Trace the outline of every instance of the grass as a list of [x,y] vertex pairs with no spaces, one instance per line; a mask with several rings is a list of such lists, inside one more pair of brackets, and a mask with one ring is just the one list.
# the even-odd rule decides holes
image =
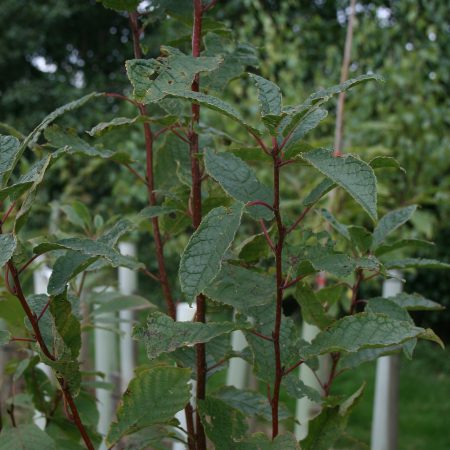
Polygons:
[[[399,441],[398,450],[450,450],[450,352],[441,350],[436,346],[426,342],[419,342],[414,359],[410,361],[402,356],[399,395]],[[348,450],[369,448],[374,389],[375,362],[360,366],[355,372],[342,374],[336,381],[333,394],[351,394],[366,380],[366,390],[363,398],[354,411],[350,419],[346,437],[342,438],[335,447]]]

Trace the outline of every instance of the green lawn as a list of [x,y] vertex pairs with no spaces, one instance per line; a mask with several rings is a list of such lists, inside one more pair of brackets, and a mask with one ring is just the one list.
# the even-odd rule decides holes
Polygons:
[[[399,445],[398,450],[450,450],[450,352],[441,350],[435,345],[422,341],[418,345],[414,359],[410,361],[402,356],[401,367],[399,417]],[[368,444],[370,440],[371,421],[374,386],[375,364],[370,363],[362,366],[355,372],[342,374],[336,381],[333,393],[338,394],[349,394],[358,388],[365,379],[367,383],[366,390],[362,401],[355,409],[350,419],[347,431],[348,437],[340,440],[336,447],[340,449],[361,449],[370,447],[357,442]]]

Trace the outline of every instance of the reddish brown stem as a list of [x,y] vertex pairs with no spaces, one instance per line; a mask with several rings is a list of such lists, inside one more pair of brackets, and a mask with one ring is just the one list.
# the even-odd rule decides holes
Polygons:
[[[24,295],[19,277],[19,273],[13,263],[10,260],[7,264],[14,282],[14,291],[30,323],[34,333],[35,338],[43,354],[48,358],[53,361],[55,360],[55,356],[50,352],[45,342],[41,333],[36,315],[30,308]],[[65,379],[62,376],[57,378],[63,392],[65,400],[69,405],[74,422],[78,429],[88,450],[94,450],[94,446],[82,422],[70,391]]]
[[272,240],[271,239],[267,229],[265,225],[263,220],[261,219],[259,222],[262,229],[264,235],[269,246],[274,253],[275,253],[275,247]]
[[298,276],[289,282],[285,282],[283,285],[283,289],[286,289],[294,285],[303,279],[305,275],[302,275]]
[[[195,128],[199,121],[200,113],[200,105],[192,104],[191,109],[191,123],[189,133],[189,139],[192,183],[191,196],[191,201],[192,221],[194,229],[197,229],[200,224],[202,216],[201,187],[202,179],[199,160],[197,157],[199,150],[199,137],[195,130]],[[197,384],[196,395],[197,401],[205,399],[206,389],[206,374],[207,372],[205,344],[201,343],[196,345],[196,356]],[[192,57],[199,57],[201,52],[202,15],[203,11],[202,0],[193,0],[193,8]],[[200,415],[197,409],[196,414],[196,440],[197,450],[206,450],[206,437]],[[196,302],[197,306],[196,321],[205,323],[206,319],[206,300],[203,295],[199,295]],[[199,74],[196,74],[191,87],[192,91],[199,92],[200,84],[200,79]]]
[[26,342],[32,342],[32,343],[36,342],[36,340],[31,338],[25,338],[13,337],[12,336],[11,341]]
[[132,167],[127,163],[122,164],[132,173],[135,177],[146,185],[147,185],[147,180],[143,177]]
[[257,205],[266,207],[267,208],[271,211],[273,211],[273,210],[272,206],[267,203],[266,202],[257,200],[258,201],[252,201],[247,203],[246,206],[248,207],[253,206],[257,206]]
[[0,222],[0,225],[3,225],[6,221],[9,216],[13,210],[16,204],[16,201],[13,201],[8,209],[4,215]]
[[35,255],[29,259],[18,271],[19,275],[25,270],[28,268],[31,263],[37,259],[40,255]]
[[295,364],[293,365],[289,368],[284,370],[283,375],[284,376],[285,376],[294,370],[301,365],[304,361],[305,360],[300,360]]
[[312,206],[306,207],[303,211],[293,224],[288,228],[287,233],[288,234],[294,230],[300,223],[308,213],[311,210]]
[[282,316],[283,283],[282,264],[282,255],[284,242],[286,234],[286,230],[282,222],[280,211],[280,168],[279,149],[274,139],[272,152],[273,160],[273,180],[274,190],[273,209],[276,221],[278,234],[278,240],[275,247],[276,273],[276,309],[274,329],[272,334],[273,340],[275,359],[275,364],[274,385],[271,405],[272,413],[272,440],[278,435],[279,429],[279,420],[278,413],[280,390],[283,374],[283,370],[281,358],[280,333]]
[[50,304],[51,300],[51,298],[49,298],[49,299],[46,303],[46,304],[37,318],[38,323],[43,316],[47,310]]
[[254,330],[250,330],[251,333],[263,339],[268,341],[273,342],[273,338],[264,335]]
[[136,106],[139,104],[137,102],[128,97],[118,93],[107,93],[103,94],[107,97],[110,97],[119,99],[130,103]]

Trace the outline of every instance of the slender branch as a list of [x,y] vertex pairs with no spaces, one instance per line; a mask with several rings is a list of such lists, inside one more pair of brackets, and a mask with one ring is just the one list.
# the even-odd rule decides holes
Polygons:
[[266,207],[267,208],[271,211],[273,212],[273,207],[267,203],[266,202],[257,200],[258,201],[253,201],[246,203],[247,208],[248,207],[253,206],[257,206],[257,205]]
[[273,342],[273,338],[266,336],[254,330],[250,330],[250,332],[256,336],[257,336],[263,339],[268,341]]
[[[199,152],[199,136],[195,130],[200,118],[200,105],[192,103],[191,108],[191,121],[188,135],[189,141],[189,151],[190,155],[192,184],[191,193],[191,200],[192,222],[194,229],[197,229],[201,222],[202,216],[202,208],[201,191],[202,177],[199,160],[197,156]],[[196,345],[196,371],[197,378],[196,395],[197,401],[205,399],[206,393],[206,376],[207,372],[206,357],[206,350],[204,342]],[[203,7],[202,0],[193,0],[192,55],[195,58],[199,57],[201,53],[202,23]],[[197,450],[207,450],[206,436],[198,409],[195,414],[196,436],[196,446]],[[203,295],[199,295],[196,300],[197,310],[196,317],[196,321],[206,323],[206,300]],[[196,73],[191,88],[192,92],[199,92],[200,88],[200,76]]]
[[51,301],[51,296],[48,301],[47,300],[46,304],[37,318],[38,323],[43,316],[47,310],[49,306]]
[[30,338],[25,338],[13,337],[9,340],[13,341],[26,342],[36,343],[36,339]]
[[130,164],[126,163],[124,163],[123,166],[127,168],[134,176],[146,185],[147,185],[147,180],[134,169]]
[[296,220],[287,230],[287,234],[291,233],[300,223],[308,213],[311,210],[312,206],[309,206],[305,208],[300,215]]
[[[350,0],[350,12],[346,34],[344,53],[343,61],[341,69],[340,84],[344,83],[348,78],[348,74],[351,56],[353,32],[353,28],[355,13],[356,0]],[[339,94],[338,99],[336,118],[334,145],[335,147],[333,155],[337,157],[342,155],[343,134],[344,118],[345,90]]]
[[262,139],[255,133],[251,131],[248,132],[254,137],[254,138],[258,144],[267,155],[271,156],[270,150],[268,148]]
[[207,368],[207,372],[211,371],[223,364],[229,359],[227,358],[223,358],[218,361],[218,362]]
[[289,282],[286,282],[284,283],[282,288],[283,290],[288,288],[296,284],[300,281],[306,276],[304,275],[300,275],[298,276]]
[[259,222],[262,229],[264,235],[269,246],[274,253],[275,253],[275,247],[273,242],[271,239],[267,229],[265,225],[263,220],[261,219]]
[[117,93],[104,93],[104,96],[109,97],[116,98],[130,103],[137,107],[138,105],[138,103],[132,99],[124,95]]
[[19,275],[25,270],[29,267],[30,264],[37,259],[40,255],[34,255],[19,269],[18,270]]
[[160,282],[161,282],[160,278],[151,272],[147,269],[145,268],[141,268],[140,271],[147,276],[155,281]]
[[302,359],[289,368],[285,370],[284,369],[283,376],[285,376],[294,370],[301,365],[304,361],[303,359]]
[[290,164],[292,164],[299,161],[295,160],[296,159],[288,159],[290,160],[283,161],[279,166],[280,168]]
[[176,131],[173,129],[170,130],[170,131],[181,140],[188,144],[190,144],[190,141],[184,137]]
[[13,201],[6,212],[2,218],[0,222],[0,225],[3,225],[6,221],[9,216],[13,210],[16,204],[16,201]]
[[[163,244],[159,227],[159,221],[158,217],[151,218],[159,271],[159,279],[166,303],[169,316],[175,320],[176,318],[176,311],[175,302],[173,298],[165,265]],[[144,130],[146,157],[146,181],[148,200],[150,206],[156,205],[156,196],[154,190],[153,140],[153,135],[149,123],[144,122],[143,126]],[[138,15],[136,11],[129,14],[129,20],[133,38],[134,57],[139,59],[143,56],[140,44],[140,35],[141,31],[138,22]],[[141,116],[147,116],[147,110],[144,104],[137,103],[138,108]]]

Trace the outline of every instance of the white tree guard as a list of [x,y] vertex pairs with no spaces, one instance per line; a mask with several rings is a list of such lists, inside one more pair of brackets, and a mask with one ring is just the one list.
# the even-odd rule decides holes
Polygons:
[[[226,385],[235,387],[239,389],[245,389],[248,383],[249,365],[246,361],[238,357],[230,358],[226,381]],[[231,345],[233,350],[237,352],[241,351],[247,346],[247,342],[245,336],[242,331],[238,330],[231,333]]]
[[[185,322],[192,321],[195,315],[196,311],[196,307],[194,304],[191,308],[187,302],[182,302],[177,304],[177,321]],[[180,425],[183,429],[187,429],[185,410],[180,410],[182,411],[177,412],[175,416],[180,423]],[[191,403],[195,408],[195,397],[196,383],[194,380],[190,380],[191,388]],[[187,446],[181,442],[174,441],[172,445],[172,450],[186,450]],[[183,440],[187,441],[187,434],[179,432],[180,436]]]
[[[134,313],[130,310],[122,310],[119,314],[119,325],[121,333],[120,340],[120,362],[121,384],[121,392],[124,393],[129,383],[134,376],[134,371],[136,364],[136,360],[135,343],[132,337],[132,330],[134,318]],[[131,295],[137,291],[138,281],[136,272],[124,267],[119,267],[118,272],[118,283],[119,291],[125,295]],[[122,255],[135,257],[137,253],[136,244],[128,242],[120,242],[119,249]]]
[[[399,355],[391,355],[382,357],[377,360],[376,375],[371,438],[371,450],[396,450],[398,438],[398,400],[399,370],[400,362]],[[401,272],[393,270],[390,275],[397,278],[391,278],[384,281],[383,285],[382,296],[385,298],[394,296],[402,291]]]

